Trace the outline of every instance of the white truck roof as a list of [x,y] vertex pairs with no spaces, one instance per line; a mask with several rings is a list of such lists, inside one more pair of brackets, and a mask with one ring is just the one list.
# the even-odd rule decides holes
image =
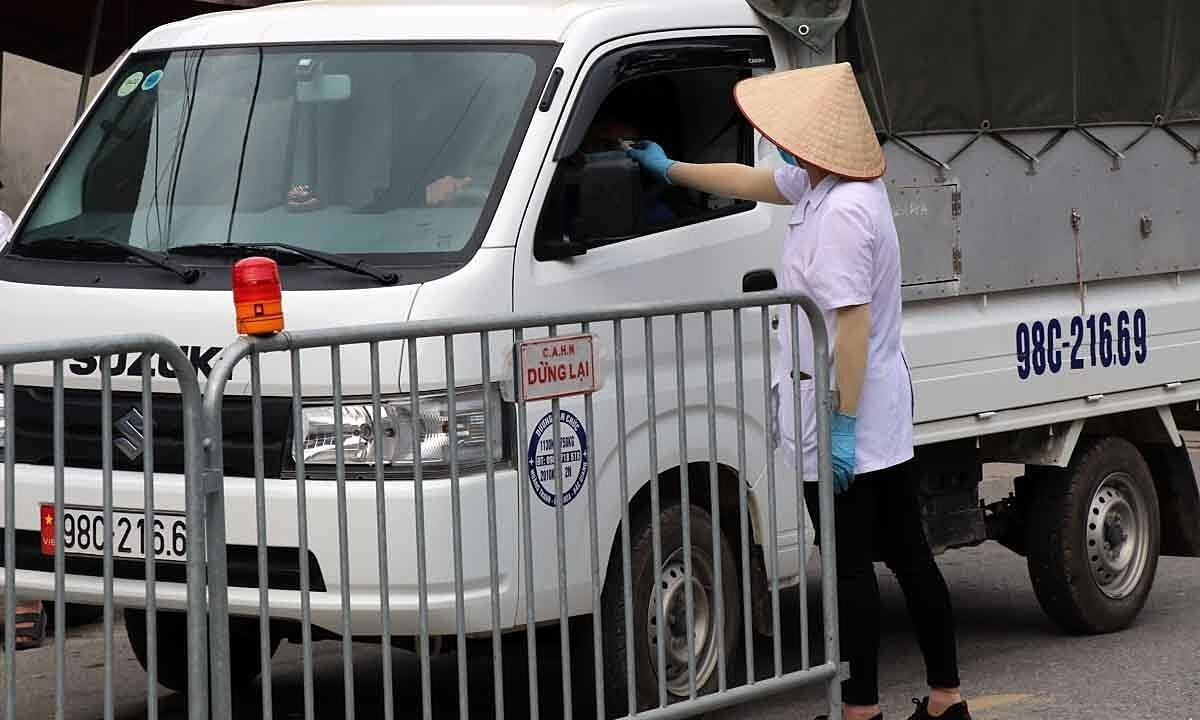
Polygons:
[[203,46],[319,42],[495,40],[499,41],[560,41],[575,22],[586,16],[599,23],[612,22],[618,34],[704,27],[758,26],[758,17],[743,0],[689,0],[687,4],[647,0],[315,0],[207,14],[157,28],[136,44],[134,51]]

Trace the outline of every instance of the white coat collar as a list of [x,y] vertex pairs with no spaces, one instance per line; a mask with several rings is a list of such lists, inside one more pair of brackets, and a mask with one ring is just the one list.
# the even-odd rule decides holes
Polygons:
[[807,193],[795,207],[788,225],[803,225],[811,213],[816,211],[824,201],[835,186],[841,182],[841,177],[833,174],[829,174]]

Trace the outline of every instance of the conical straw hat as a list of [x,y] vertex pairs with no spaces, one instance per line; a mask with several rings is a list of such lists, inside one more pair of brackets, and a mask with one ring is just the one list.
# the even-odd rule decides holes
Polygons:
[[735,98],[742,112],[754,126],[775,144],[798,158],[829,172],[852,179],[875,179],[885,174],[886,161],[851,67],[847,62],[770,74],[741,81],[735,88]]

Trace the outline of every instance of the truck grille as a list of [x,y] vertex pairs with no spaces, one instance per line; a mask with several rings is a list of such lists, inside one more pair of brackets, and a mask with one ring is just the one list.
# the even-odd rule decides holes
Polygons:
[[[53,466],[53,391],[47,387],[18,386],[15,393],[15,445],[7,450],[15,455],[16,463]],[[64,390],[65,462],[67,467],[102,468],[101,425],[101,392],[94,390]],[[184,450],[181,402],[179,395],[156,394],[153,399],[154,466],[156,472],[179,473],[184,472]],[[254,476],[251,398],[227,396],[223,408],[224,462],[227,476]],[[289,398],[263,397],[264,468],[266,478],[279,477],[291,420],[291,402]],[[114,425],[134,409],[141,409],[141,392],[112,392],[112,413]],[[130,459],[113,444],[112,457],[114,470],[142,471],[142,458]],[[122,436],[114,427],[114,442]]]

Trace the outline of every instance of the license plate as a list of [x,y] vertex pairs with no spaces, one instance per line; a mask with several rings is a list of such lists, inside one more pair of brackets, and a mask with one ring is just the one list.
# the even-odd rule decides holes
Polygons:
[[[144,559],[149,550],[157,560],[171,562],[186,562],[188,542],[186,516],[180,513],[155,511],[151,543],[153,547],[147,547],[145,529],[147,520],[143,511],[113,510],[112,554],[114,558],[131,559]],[[64,555],[102,557],[108,536],[105,530],[103,509],[79,506],[64,506],[62,517],[56,520],[54,504],[42,504],[40,510],[41,550],[44,555],[54,555],[56,525],[61,524]]]

